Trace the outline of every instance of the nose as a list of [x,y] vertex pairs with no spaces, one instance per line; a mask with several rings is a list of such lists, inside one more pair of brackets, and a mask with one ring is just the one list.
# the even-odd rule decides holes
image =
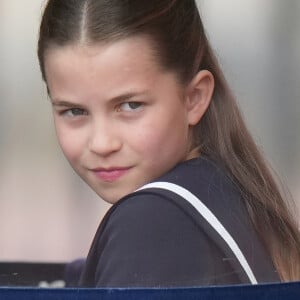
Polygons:
[[122,145],[120,137],[115,127],[111,123],[102,121],[95,121],[93,125],[90,133],[89,144],[89,150],[92,152],[102,156],[107,156],[120,150]]

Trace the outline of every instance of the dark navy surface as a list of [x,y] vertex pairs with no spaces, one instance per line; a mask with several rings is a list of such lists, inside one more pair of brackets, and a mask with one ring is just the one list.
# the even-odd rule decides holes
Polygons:
[[47,300],[62,299],[66,300],[70,299],[75,300],[87,299],[91,300],[95,299],[108,300],[130,300],[139,299],[143,300],[147,299],[172,300],[197,300],[202,299],[215,300],[219,299],[226,300],[232,299],[255,300],[261,299],[284,300],[300,300],[300,282],[292,283],[270,284],[251,286],[247,286],[237,285],[233,286],[194,288],[185,288],[179,289],[175,288],[169,289],[48,289],[16,288],[0,288],[0,299],[11,300],[31,300],[40,299]]

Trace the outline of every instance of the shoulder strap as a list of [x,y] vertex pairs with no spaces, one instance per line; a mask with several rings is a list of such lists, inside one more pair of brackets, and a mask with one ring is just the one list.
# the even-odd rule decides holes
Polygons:
[[217,218],[207,206],[197,197],[192,193],[183,187],[173,183],[167,182],[153,182],[143,186],[137,190],[142,190],[152,188],[157,188],[161,189],[168,190],[180,196],[191,204],[199,213],[216,231],[223,239],[232,251],[247,275],[249,279],[252,284],[257,284],[257,281],[246,259],[238,245],[230,234]]

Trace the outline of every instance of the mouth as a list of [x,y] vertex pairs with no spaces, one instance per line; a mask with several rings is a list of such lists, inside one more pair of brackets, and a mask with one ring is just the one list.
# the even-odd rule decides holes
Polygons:
[[112,182],[116,181],[127,173],[131,168],[132,167],[114,167],[110,168],[98,168],[90,170],[96,175],[96,177],[105,182]]

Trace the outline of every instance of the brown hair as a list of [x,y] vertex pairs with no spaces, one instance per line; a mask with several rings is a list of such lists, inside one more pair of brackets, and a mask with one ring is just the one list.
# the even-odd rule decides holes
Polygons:
[[40,28],[40,33],[38,45],[38,55],[43,78],[46,82],[44,61],[45,53],[50,48],[79,43],[86,44],[121,39],[132,35],[141,34],[147,35],[152,39],[162,66],[177,73],[182,82],[187,82],[200,70],[206,69],[212,73],[215,79],[215,88],[211,103],[206,113],[194,130],[194,145],[198,147],[201,154],[206,156],[224,166],[232,178],[238,185],[244,197],[247,208],[253,223],[270,254],[282,280],[300,280],[300,240],[297,227],[284,201],[280,191],[268,167],[245,125],[235,101],[225,80],[207,40],[195,1],[189,0],[49,0],[45,9]]

